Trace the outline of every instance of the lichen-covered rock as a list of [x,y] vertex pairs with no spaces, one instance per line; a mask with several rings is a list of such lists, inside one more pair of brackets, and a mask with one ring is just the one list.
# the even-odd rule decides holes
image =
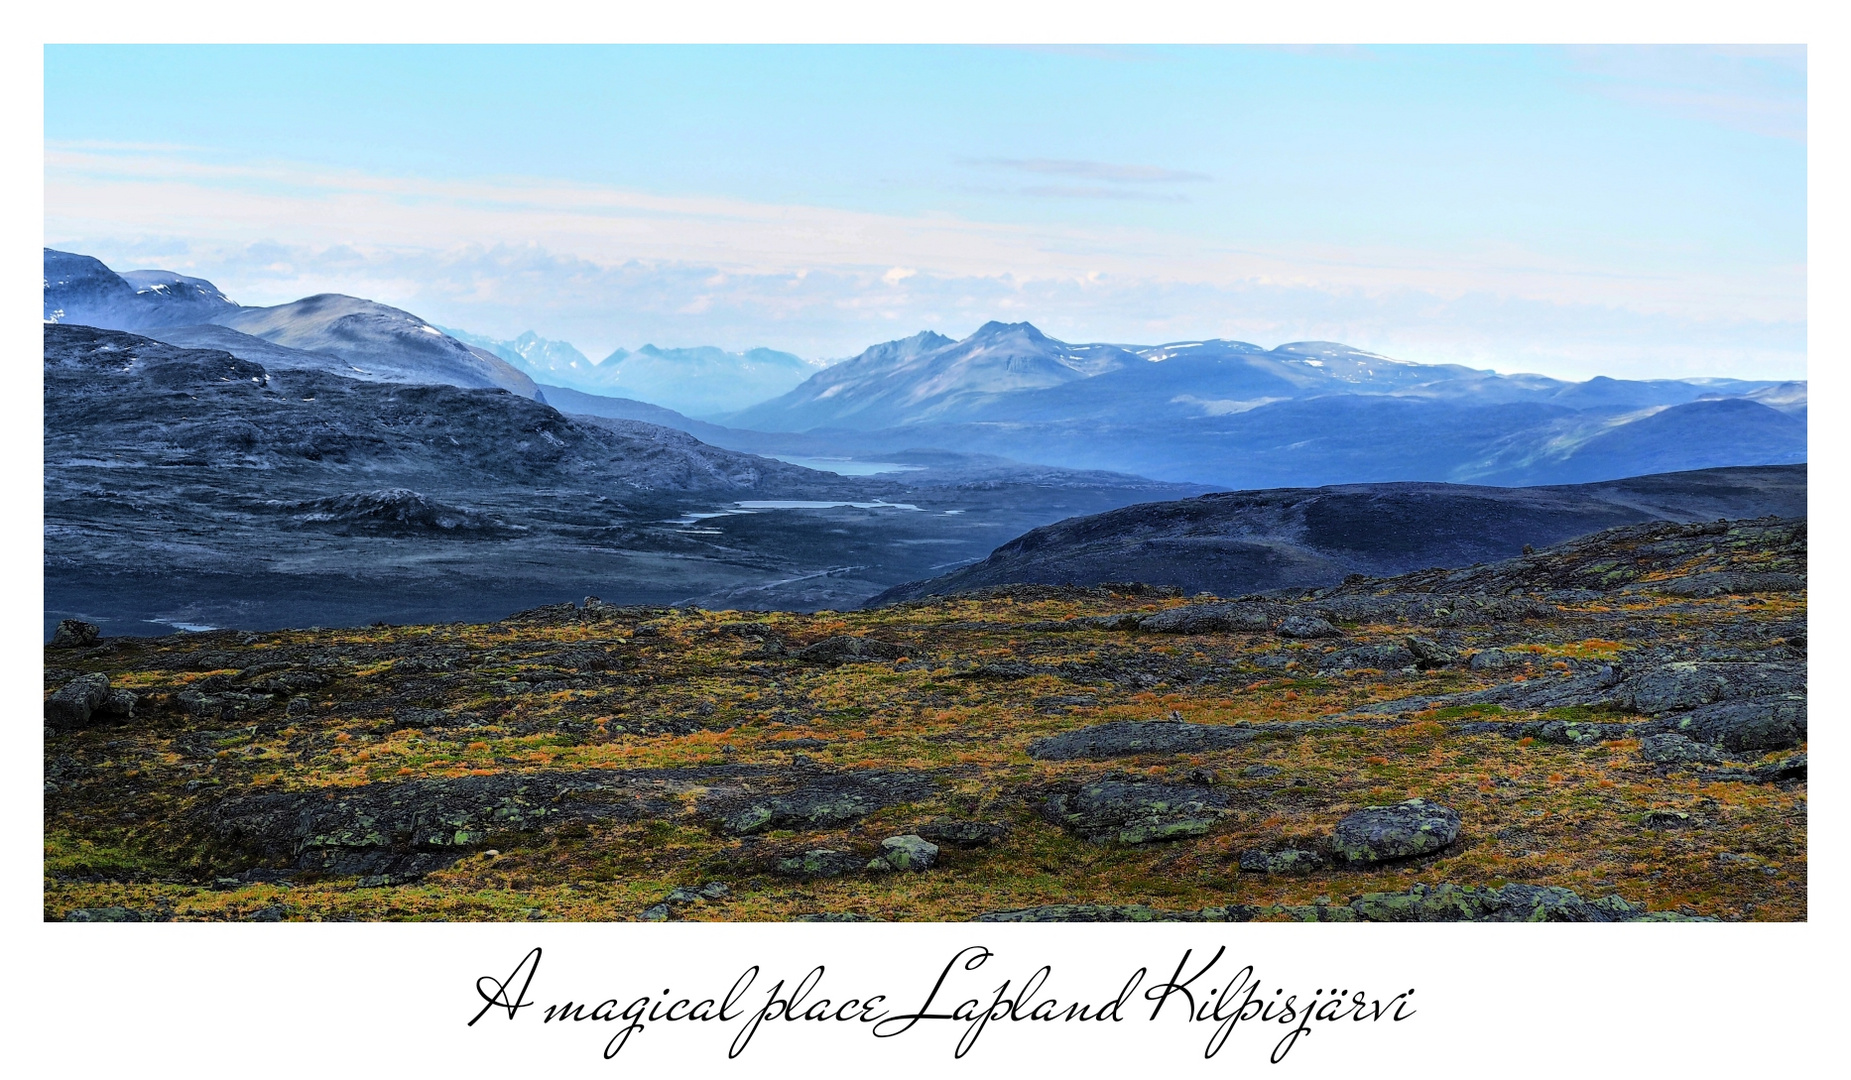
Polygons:
[[1311,639],[1337,637],[1341,635],[1341,631],[1326,619],[1313,615],[1293,615],[1282,619],[1277,629],[1280,636],[1299,639]]
[[1467,663],[1469,669],[1475,671],[1494,671],[1523,666],[1531,659],[1530,655],[1509,651],[1499,648],[1486,648],[1473,653]]
[[1091,841],[1136,844],[1198,836],[1207,833],[1227,812],[1227,794],[1206,787],[1147,781],[1130,781],[1106,779],[1082,784],[1076,791],[1052,793],[1043,804],[1043,816]]
[[514,773],[259,793],[230,798],[201,810],[199,823],[217,846],[239,851],[260,862],[338,875],[391,875],[406,880],[443,867],[484,844],[493,834],[531,832],[544,826],[569,821],[629,821],[672,816],[680,805],[650,783],[634,784],[617,770],[586,770],[542,775]]
[[1779,572],[1719,571],[1692,575],[1656,584],[1650,587],[1655,591],[1683,597],[1705,597],[1762,592],[1782,592],[1801,591],[1806,588],[1806,580],[1799,575]]
[[129,719],[134,717],[139,698],[133,691],[123,688],[116,688],[110,690],[104,702],[98,708],[95,714],[115,720]]
[[1719,702],[1784,695],[1803,695],[1806,691],[1806,666],[1803,662],[1741,663],[1681,661],[1661,665],[1628,677],[1614,692],[1615,701],[1646,715],[1693,709]]
[[883,852],[867,864],[869,870],[923,871],[931,868],[935,863],[940,850],[938,846],[916,835],[905,835],[886,838],[882,843]]
[[1675,731],[1692,739],[1715,744],[1733,753],[1760,752],[1797,746],[1807,739],[1807,698],[1800,695],[1782,695],[1716,703],[1698,708],[1675,718]]
[[730,895],[729,886],[719,882],[710,882],[698,887],[683,886],[675,888],[661,901],[647,909],[639,917],[639,921],[668,921],[681,909],[690,905],[722,900]]
[[974,917],[976,922],[1242,922],[1250,920],[1257,909],[1241,905],[1209,907],[1194,911],[1160,909],[1138,904],[1054,904],[1028,908],[987,912]]
[[224,705],[218,696],[205,694],[193,689],[186,689],[174,695],[174,703],[187,715],[203,718],[218,718],[225,713]]
[[1391,806],[1366,808],[1347,815],[1339,821],[1331,840],[1331,850],[1339,861],[1355,866],[1364,866],[1430,854],[1448,846],[1457,838],[1460,827],[1460,816],[1450,808],[1420,799],[1413,799]]
[[1145,616],[1138,620],[1136,629],[1145,632],[1189,634],[1240,632],[1263,632],[1270,628],[1272,620],[1265,607],[1252,603],[1216,603],[1187,605]]
[[110,698],[110,688],[108,676],[99,673],[82,675],[69,681],[46,700],[44,707],[44,718],[54,726],[70,728],[79,727],[89,723],[95,713],[106,705]]
[[728,795],[703,800],[703,810],[717,820],[723,830],[734,835],[746,835],[778,828],[817,829],[838,827],[855,821],[879,809],[920,799],[933,791],[933,781],[924,774],[896,771],[869,771],[817,777],[788,792],[738,796]]
[[72,922],[142,922],[159,920],[147,913],[120,906],[106,906],[93,908],[75,908],[66,913],[63,921]]
[[1572,671],[1503,684],[1450,698],[1446,704],[1496,704],[1505,708],[1540,711],[1568,707],[1593,707],[1613,704],[1623,675],[1611,665],[1602,665],[1591,670]]
[[1241,872],[1285,875],[1310,873],[1321,868],[1325,862],[1324,856],[1319,852],[1297,849],[1285,849],[1277,851],[1249,850],[1240,854],[1238,864]]
[[803,880],[842,876],[862,869],[865,864],[864,858],[851,852],[826,849],[804,851],[801,855],[779,859],[773,865],[772,870],[776,875]]
[[1227,748],[1249,742],[1255,737],[1253,731],[1222,725],[1209,725],[1170,721],[1117,721],[1085,728],[1033,741],[1027,748],[1029,756],[1042,760],[1098,759],[1147,753],[1199,753]]
[[1416,657],[1406,647],[1390,644],[1377,644],[1338,650],[1319,659],[1318,664],[1320,671],[1329,672],[1371,669],[1386,671],[1416,666]]
[[1414,658],[1415,666],[1423,670],[1432,670],[1451,666],[1457,662],[1456,655],[1430,639],[1418,636],[1409,636],[1404,639],[1405,645]]
[[1508,884],[1500,888],[1447,885],[1431,886],[1416,884],[1404,892],[1368,892],[1343,905],[1320,904],[1262,909],[1268,914],[1282,914],[1305,921],[1328,922],[1599,922],[1668,921],[1715,921],[1668,912],[1650,912],[1613,894],[1589,902],[1565,887]]
[[1622,737],[1627,729],[1626,725],[1584,723],[1557,719],[1526,726],[1526,734],[1540,742],[1558,745],[1571,745],[1582,746],[1593,745],[1606,739]]
[[1641,739],[1641,755],[1644,760],[1656,764],[1717,764],[1723,762],[1723,755],[1711,745],[1695,741],[1681,734],[1667,733],[1646,736]]
[[100,629],[97,625],[77,619],[64,619],[59,622],[49,642],[52,647],[66,648],[83,647],[95,644],[100,639]]

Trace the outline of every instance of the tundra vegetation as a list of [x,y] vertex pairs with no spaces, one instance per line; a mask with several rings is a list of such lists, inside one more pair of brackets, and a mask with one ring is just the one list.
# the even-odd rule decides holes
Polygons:
[[1499,563],[1225,600],[1147,586],[1005,586],[856,612],[771,613],[559,603],[490,623],[109,637],[69,622],[46,648],[44,915],[48,920],[1577,919],[1797,920],[1806,918],[1805,522],[1763,520],[1623,526]]

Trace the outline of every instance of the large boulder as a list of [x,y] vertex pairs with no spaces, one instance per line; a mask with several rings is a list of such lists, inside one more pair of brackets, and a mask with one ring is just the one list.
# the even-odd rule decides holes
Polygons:
[[1271,627],[1271,619],[1267,610],[1258,604],[1244,603],[1216,603],[1188,605],[1145,616],[1138,621],[1137,629],[1146,632],[1185,634],[1240,632],[1263,632]]
[[1281,620],[1277,632],[1284,637],[1302,639],[1326,638],[1340,636],[1341,630],[1325,619],[1315,615],[1293,615]]
[[1472,654],[1468,662],[1468,667],[1474,671],[1493,671],[1523,666],[1534,659],[1533,655],[1509,651],[1495,647],[1480,650]]
[[940,848],[916,835],[906,835],[886,838],[882,843],[883,852],[867,864],[869,870],[925,871],[935,864]]
[[89,723],[93,716],[110,703],[110,688],[108,676],[98,673],[82,675],[69,681],[46,700],[44,707],[44,718],[54,726],[70,728],[81,727]]
[[1366,808],[1347,815],[1338,822],[1330,843],[1332,852],[1339,861],[1355,866],[1367,866],[1434,853],[1448,846],[1457,838],[1460,828],[1460,816],[1448,807],[1416,798],[1391,806]]
[[1134,844],[1199,836],[1208,832],[1227,812],[1227,795],[1204,786],[1107,779],[1083,784],[1075,791],[1050,794],[1043,806],[1044,817],[1092,841]]
[[1717,745],[1731,752],[1742,754],[1787,748],[1799,745],[1807,739],[1807,699],[1799,694],[1721,702],[1698,708],[1676,718],[1675,731],[1692,739]]
[[1450,666],[1457,662],[1457,656],[1432,640],[1417,636],[1408,636],[1405,640],[1406,647],[1415,659],[1415,666],[1423,670],[1431,670]]
[[1347,671],[1359,669],[1370,669],[1389,671],[1416,666],[1417,660],[1415,654],[1403,646],[1391,644],[1375,644],[1343,649],[1320,658],[1318,664],[1320,671]]
[[1805,663],[1753,663],[1685,661],[1660,665],[1628,677],[1614,692],[1615,701],[1645,715],[1692,709],[1718,702],[1807,692]]
[[1644,760],[1656,764],[1684,765],[1707,764],[1719,764],[1723,759],[1722,754],[1709,744],[1695,741],[1681,734],[1673,733],[1647,735],[1641,739],[1641,755]]
[[67,648],[88,646],[96,643],[100,637],[100,628],[95,624],[75,619],[63,619],[56,627],[49,643],[53,647]]
[[1093,726],[1033,741],[1026,749],[1030,757],[1043,760],[1099,759],[1149,753],[1201,753],[1236,746],[1253,740],[1254,732],[1223,725],[1208,725],[1169,721],[1118,721]]
[[870,770],[809,778],[803,785],[785,793],[740,796],[721,794],[702,800],[702,809],[730,834],[745,835],[776,829],[824,829],[842,826],[888,806],[914,801],[928,795],[935,785],[928,775],[907,772]]
[[832,666],[848,663],[893,660],[907,655],[907,650],[884,642],[856,636],[840,635],[817,642],[800,650],[795,654],[798,659],[808,662]]
[[1321,853],[1299,849],[1285,849],[1276,851],[1252,850],[1244,851],[1239,855],[1238,864],[1241,872],[1271,874],[1304,874],[1316,871],[1324,865],[1325,860]]

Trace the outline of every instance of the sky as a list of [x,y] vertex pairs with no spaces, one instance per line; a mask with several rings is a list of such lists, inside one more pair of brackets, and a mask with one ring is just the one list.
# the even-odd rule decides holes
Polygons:
[[209,278],[242,304],[275,304],[322,291],[365,296],[477,334],[567,339],[593,358],[638,345],[770,347],[828,360],[928,328],[960,338],[988,320],[1029,321],[1062,340],[1150,344],[1218,337],[1261,343],[1330,339],[1404,359],[1576,377],[1806,377],[1806,65],[1804,49],[1773,47],[952,47],[48,46],[45,53],[46,245],[96,256],[115,269],[164,268]]

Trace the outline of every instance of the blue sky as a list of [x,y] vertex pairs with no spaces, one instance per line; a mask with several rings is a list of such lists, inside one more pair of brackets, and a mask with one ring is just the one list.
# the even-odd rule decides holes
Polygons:
[[243,303],[276,303],[321,290],[371,296],[444,324],[509,338],[529,328],[598,356],[619,345],[773,346],[820,359],[929,327],[959,337],[989,318],[1026,319],[1065,339],[1152,342],[1219,336],[1262,343],[1325,337],[1407,358],[1562,374],[1805,376],[1805,54],[1788,49],[1455,47],[1451,48],[141,47],[52,46],[46,50],[47,244],[92,253],[119,269],[158,266],[208,276]]

